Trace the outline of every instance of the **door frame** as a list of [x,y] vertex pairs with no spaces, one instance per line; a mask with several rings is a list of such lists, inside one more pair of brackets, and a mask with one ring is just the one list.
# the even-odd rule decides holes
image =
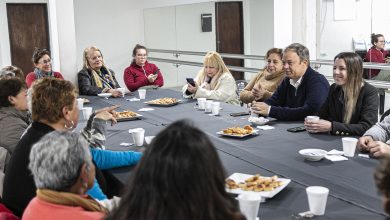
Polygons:
[[54,70],[60,71],[60,64],[58,38],[58,36],[56,10],[55,11],[56,5],[55,0],[0,0],[0,68],[7,65],[11,65],[11,61],[10,42],[9,37],[8,22],[6,4],[9,3],[22,4],[26,3],[30,4],[39,3],[47,4],[48,20],[49,39],[50,39],[49,43],[51,50],[51,57],[53,61],[52,66]]

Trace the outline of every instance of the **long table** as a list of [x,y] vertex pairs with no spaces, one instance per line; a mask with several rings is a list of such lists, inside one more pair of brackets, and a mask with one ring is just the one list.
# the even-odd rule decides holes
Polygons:
[[[127,101],[131,98],[139,96],[130,95],[120,98],[103,99],[98,97],[88,97],[91,101],[91,106],[98,108],[118,104],[120,110],[130,110],[135,111],[143,115],[141,120],[121,122],[114,126],[108,128],[107,147],[113,150],[130,150],[143,151],[144,147],[124,147],[119,144],[125,142],[132,142],[128,129],[141,127],[146,130],[145,136],[155,135],[171,123],[180,119],[190,119],[209,136],[216,148],[225,168],[227,176],[235,172],[253,174],[259,173],[264,176],[277,175],[281,177],[291,179],[291,183],[287,187],[274,197],[261,204],[259,215],[261,219],[296,219],[293,215],[308,210],[305,188],[312,185],[321,185],[330,189],[325,216],[316,216],[317,219],[385,219],[386,215],[382,212],[381,197],[377,192],[373,178],[374,170],[378,163],[377,159],[372,159],[355,156],[347,161],[333,162],[325,159],[317,162],[305,161],[298,153],[299,149],[310,148],[320,148],[328,151],[334,149],[342,150],[341,137],[324,134],[310,134],[306,132],[296,133],[286,132],[287,128],[302,125],[302,122],[285,122],[273,121],[268,123],[276,129],[259,132],[259,135],[241,139],[222,137],[215,133],[221,129],[237,125],[242,126],[248,124],[247,117],[231,117],[228,113],[245,111],[245,108],[222,103],[222,109],[219,116],[211,116],[196,109],[196,101],[189,99],[183,99],[180,92],[168,89],[147,90],[146,100],[138,101]],[[180,104],[170,107],[151,107],[155,111],[141,112],[136,111],[149,106],[143,102],[164,97],[177,98],[183,100]],[[131,167],[126,167],[111,170],[113,174],[123,182],[126,182],[131,174]]]

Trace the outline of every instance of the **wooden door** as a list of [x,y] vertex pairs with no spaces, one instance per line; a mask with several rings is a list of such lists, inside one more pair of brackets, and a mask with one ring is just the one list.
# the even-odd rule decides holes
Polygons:
[[17,66],[23,70],[25,74],[33,70],[32,55],[35,47],[50,50],[49,35],[48,23],[47,8],[47,4],[21,4],[7,3],[6,6],[7,10],[8,26],[9,31],[11,59],[12,65]]
[[[243,25],[243,17],[242,2],[216,2],[216,30],[217,52],[222,53],[243,54],[244,50]],[[244,60],[240,59],[224,58],[225,64],[235,66],[244,66]],[[231,71],[235,79],[244,79],[244,72]]]

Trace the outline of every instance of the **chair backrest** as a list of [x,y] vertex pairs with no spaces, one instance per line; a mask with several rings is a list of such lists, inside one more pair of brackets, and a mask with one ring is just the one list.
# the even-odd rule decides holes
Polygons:
[[381,123],[387,115],[388,116],[390,113],[390,109],[386,110],[381,116],[380,121]]

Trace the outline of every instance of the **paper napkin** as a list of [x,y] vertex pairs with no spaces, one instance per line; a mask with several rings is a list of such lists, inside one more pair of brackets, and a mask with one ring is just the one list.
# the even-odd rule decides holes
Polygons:
[[155,109],[151,108],[142,108],[137,111],[145,112],[148,111],[152,111]]

